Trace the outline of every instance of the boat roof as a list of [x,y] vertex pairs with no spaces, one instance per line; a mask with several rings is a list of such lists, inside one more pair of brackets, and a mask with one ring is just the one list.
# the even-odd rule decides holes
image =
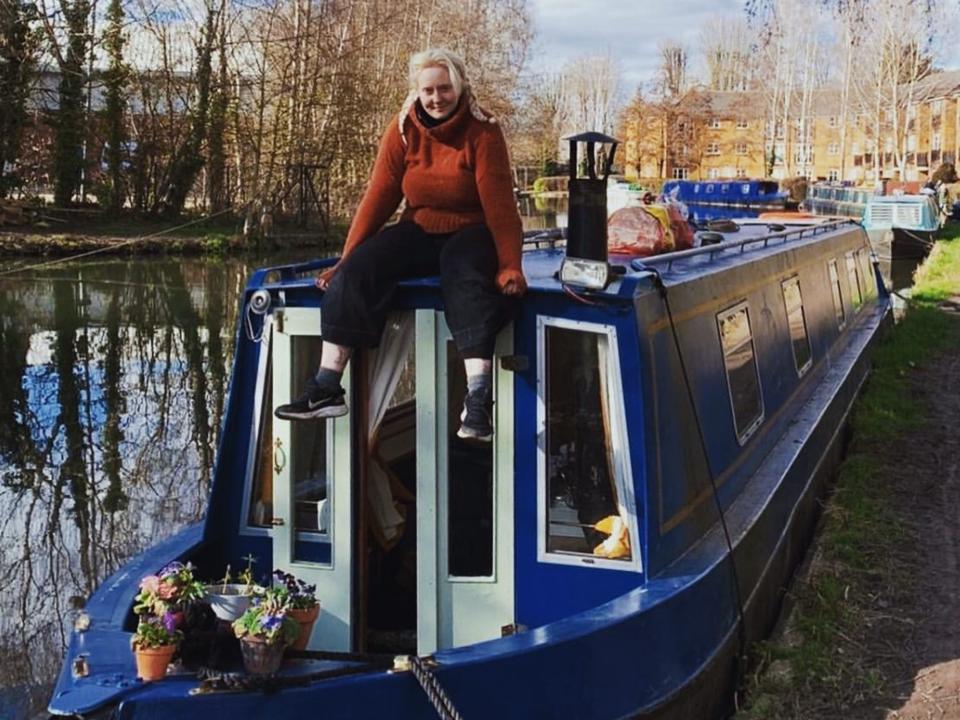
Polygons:
[[[735,229],[723,233],[723,241],[715,244],[644,257],[612,253],[608,260],[613,269],[612,280],[605,290],[596,291],[567,286],[559,281],[559,271],[566,255],[565,240],[560,229],[546,230],[527,236],[522,260],[529,292],[540,293],[570,293],[608,299],[632,300],[637,291],[655,288],[654,276],[659,275],[667,286],[719,271],[734,263],[742,263],[745,254],[754,257],[782,252],[784,245],[810,242],[826,232],[857,227],[856,221],[845,218],[809,218],[788,224],[781,221],[738,220],[734,224]],[[336,259],[331,258],[302,264],[266,268],[257,272],[251,280],[250,286],[288,291],[313,290],[316,271],[334,264]],[[440,283],[438,275],[406,280],[399,284],[405,288],[438,290]]]

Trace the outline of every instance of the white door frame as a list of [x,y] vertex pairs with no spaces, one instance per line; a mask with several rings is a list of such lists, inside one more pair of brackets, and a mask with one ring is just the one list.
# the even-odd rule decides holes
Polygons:
[[417,461],[417,654],[425,655],[440,649],[465,645],[501,637],[504,626],[514,624],[514,561],[513,464],[514,374],[500,367],[497,358],[512,353],[512,324],[498,335],[494,360],[495,435],[493,441],[493,575],[486,577],[451,578],[448,571],[448,438],[447,345],[450,335],[442,314],[433,310],[417,310],[416,316]]
[[[292,421],[273,419],[274,468],[273,489],[273,566],[292,573],[309,584],[316,584],[321,608],[308,648],[335,651],[352,650],[353,597],[354,593],[352,567],[354,536],[352,525],[353,506],[351,454],[350,415],[333,419],[297,422],[326,423],[326,454],[327,502],[332,503],[327,540],[331,545],[330,561],[326,563],[299,560],[295,558],[294,501],[291,491],[292,481],[288,459],[292,445]],[[291,356],[293,336],[320,336],[320,308],[286,308],[275,311],[273,318],[273,407],[289,402],[295,378],[291,375]],[[351,388],[349,369],[343,375],[344,388]],[[349,390],[346,399],[349,405],[352,399]],[[310,542],[324,542],[310,538]]]

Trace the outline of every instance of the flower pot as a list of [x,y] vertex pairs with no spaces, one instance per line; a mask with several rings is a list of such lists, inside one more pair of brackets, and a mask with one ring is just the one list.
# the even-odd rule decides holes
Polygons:
[[240,643],[244,666],[247,672],[254,675],[268,675],[276,673],[282,662],[285,645],[280,639],[273,642],[267,642],[263,639],[249,636],[245,636],[240,639]]
[[135,648],[135,654],[138,677],[147,682],[161,679],[165,677],[168,665],[176,649],[176,644],[147,648]]
[[230,622],[237,619],[247,609],[251,600],[249,586],[243,584],[207,585],[205,599],[219,619]]
[[294,609],[288,610],[287,615],[299,624],[299,632],[295,641],[290,647],[295,650],[305,650],[309,642],[314,624],[319,615],[320,608],[319,604],[309,609]]

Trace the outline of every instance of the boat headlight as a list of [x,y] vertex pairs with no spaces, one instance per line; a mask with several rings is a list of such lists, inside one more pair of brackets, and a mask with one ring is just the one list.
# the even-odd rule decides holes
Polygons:
[[82,633],[88,630],[91,624],[91,619],[88,613],[82,610],[80,610],[76,615],[74,620],[73,627],[75,632]]
[[610,277],[610,270],[608,262],[566,257],[563,262],[560,272],[560,279],[562,283],[579,286],[589,289],[603,289],[608,285]]

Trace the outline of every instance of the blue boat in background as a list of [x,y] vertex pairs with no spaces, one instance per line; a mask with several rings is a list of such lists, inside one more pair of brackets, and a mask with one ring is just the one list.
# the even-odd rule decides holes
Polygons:
[[789,203],[789,192],[780,190],[777,182],[770,180],[704,180],[700,181],[682,180],[671,180],[664,183],[662,190],[664,196],[675,195],[678,200],[688,203],[743,207],[765,209],[785,208]]
[[929,254],[937,231],[941,227],[944,216],[933,194],[921,193],[917,194],[898,194],[883,196],[871,196],[866,206],[862,223],[874,247],[879,253],[894,258],[921,258]]
[[[275,422],[272,409],[298,393],[319,356],[322,297],[312,278],[333,259],[258,270],[244,291],[230,394],[206,519],[132,560],[95,590],[74,630],[49,710],[56,715],[121,717],[346,718],[528,718],[719,717],[731,708],[738,661],[746,643],[765,637],[775,621],[786,585],[812,534],[820,495],[841,453],[842,429],[869,370],[871,350],[890,317],[890,301],[871,262],[869,239],[858,224],[841,222],[773,229],[762,223],[735,228],[718,244],[641,259],[593,253],[606,227],[584,223],[573,208],[568,242],[548,231],[530,238],[523,260],[530,290],[496,344],[494,442],[478,447],[455,437],[465,381],[445,323],[438,277],[402,282],[380,349],[356,354],[345,378],[351,414],[328,422]],[[158,683],[137,681],[130,646],[138,581],[172,561],[192,562],[201,577],[218,578],[227,564],[241,568],[251,555],[261,575],[280,567],[315,585],[323,608],[305,653],[294,656],[269,680],[247,683],[237,667],[208,658],[199,673],[181,662]]]

